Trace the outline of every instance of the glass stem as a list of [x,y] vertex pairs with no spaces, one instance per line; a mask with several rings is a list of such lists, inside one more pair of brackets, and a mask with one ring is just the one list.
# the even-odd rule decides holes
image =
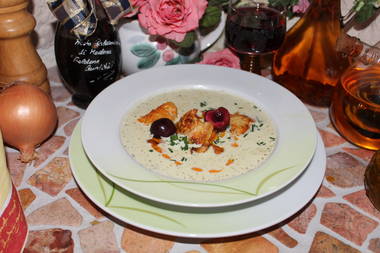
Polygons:
[[261,75],[261,69],[260,60],[260,56],[258,55],[246,55],[242,57],[241,62],[242,69],[250,72],[253,73]]

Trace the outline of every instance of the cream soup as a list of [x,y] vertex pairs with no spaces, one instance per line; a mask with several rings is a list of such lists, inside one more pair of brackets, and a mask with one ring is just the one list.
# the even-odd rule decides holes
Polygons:
[[[175,179],[197,181],[214,181],[223,180],[241,175],[260,166],[273,152],[277,142],[277,131],[269,116],[257,106],[251,102],[243,98],[220,91],[200,89],[181,89],[151,97],[142,101],[128,111],[123,119],[121,129],[121,141],[128,154],[144,167],[164,176]],[[220,136],[214,143],[219,146],[224,148],[224,152],[216,155],[211,147],[204,153],[190,153],[191,148],[200,145],[188,144],[186,136],[177,134],[167,138],[162,138],[159,146],[162,152],[155,150],[147,140],[151,139],[150,126],[140,123],[137,119],[164,103],[171,101],[177,106],[178,114],[175,123],[188,111],[194,108],[198,109],[200,116],[202,111],[213,109],[223,106],[228,109],[231,114],[238,112],[255,120],[250,126],[249,130],[237,138],[233,138],[229,133],[228,127],[224,136]]]

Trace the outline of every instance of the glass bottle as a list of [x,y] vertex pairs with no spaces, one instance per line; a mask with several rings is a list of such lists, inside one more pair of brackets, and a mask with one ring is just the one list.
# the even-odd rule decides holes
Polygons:
[[349,141],[359,146],[367,149],[376,150],[380,150],[380,48],[368,45],[355,38],[350,37],[345,35],[340,37],[337,43],[337,50],[346,54],[353,63],[343,74],[333,95],[330,111],[331,120],[339,133]]
[[96,16],[98,20],[95,32],[91,35],[82,39],[77,37],[63,25],[59,24],[56,31],[55,40],[55,55],[58,68],[65,85],[73,93],[72,100],[75,105],[82,108],[86,108],[93,98],[103,90],[119,78],[121,69],[120,48],[120,43],[118,35],[114,26],[110,24],[103,8],[98,1],[95,2]]
[[364,174],[364,185],[366,192],[367,196],[374,206],[375,207],[380,211],[380,151],[378,151],[372,156],[371,160],[368,165]]
[[373,46],[370,45],[362,41],[358,38],[350,36],[345,33],[341,33],[337,40],[336,46],[336,50],[344,54],[352,63],[354,60],[357,64],[368,65],[380,63],[380,41]]
[[28,228],[25,216],[21,204],[16,188],[14,187],[7,167],[4,147],[1,132],[0,133],[0,225],[0,252],[22,252],[26,241],[27,240]]
[[342,73],[348,66],[348,60],[335,51],[335,44],[338,37],[341,32],[341,18],[340,0],[313,0],[305,14],[302,17],[286,34],[285,39],[279,50],[275,53],[273,61],[273,79],[291,91],[306,103],[313,105],[326,107],[330,104],[333,91]]
[[366,169],[364,177],[364,184],[366,192],[366,194],[374,206],[380,211],[380,151],[377,151],[373,156]]

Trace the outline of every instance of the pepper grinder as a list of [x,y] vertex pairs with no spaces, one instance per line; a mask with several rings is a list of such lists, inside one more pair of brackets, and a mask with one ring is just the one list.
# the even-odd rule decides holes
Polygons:
[[1,57],[0,64],[0,88],[16,81],[24,81],[36,85],[46,92],[50,94],[50,86],[47,77],[47,71],[32,42],[30,35],[36,24],[34,17],[27,11],[28,1],[26,0],[0,0],[0,53]]

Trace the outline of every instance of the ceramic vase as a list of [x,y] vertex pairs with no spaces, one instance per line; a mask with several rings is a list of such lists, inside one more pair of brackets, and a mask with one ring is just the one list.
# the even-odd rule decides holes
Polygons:
[[189,63],[195,62],[199,57],[201,49],[199,36],[196,32],[197,38],[191,46],[186,48],[180,47],[160,36],[149,35],[139,24],[138,20],[131,21],[126,21],[119,26],[118,31],[121,44],[122,67],[122,71],[126,76],[140,71],[154,67],[171,65]]

